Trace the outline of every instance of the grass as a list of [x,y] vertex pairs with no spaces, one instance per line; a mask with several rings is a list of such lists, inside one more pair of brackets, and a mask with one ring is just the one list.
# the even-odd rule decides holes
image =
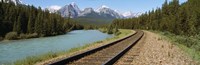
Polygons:
[[187,37],[189,36],[180,35],[176,35],[169,32],[164,32],[156,31],[152,31],[159,34],[163,37],[162,38],[166,39],[176,45],[181,49],[187,53],[190,57],[197,61],[200,61],[200,35],[193,36]]
[[21,60],[16,60],[18,61],[14,62],[14,65],[34,65],[35,63],[44,61],[50,59],[57,57],[61,55],[68,54],[82,49],[86,48],[91,45],[93,44],[86,44],[86,45],[79,47],[71,48],[70,50],[57,52],[49,52],[45,54],[33,56],[27,57],[26,58]]
[[24,59],[15,61],[14,64],[15,65],[33,65],[39,62],[41,62],[55,58],[63,55],[67,55],[71,53],[73,53],[77,51],[79,51],[83,49],[87,48],[96,44],[103,43],[109,43],[116,40],[126,36],[130,34],[131,34],[132,31],[130,30],[122,29],[118,30],[122,33],[111,38],[107,38],[106,40],[98,41],[93,43],[87,44],[86,45],[73,48],[70,49],[70,50],[55,52],[50,52],[45,54],[33,56],[28,57]]

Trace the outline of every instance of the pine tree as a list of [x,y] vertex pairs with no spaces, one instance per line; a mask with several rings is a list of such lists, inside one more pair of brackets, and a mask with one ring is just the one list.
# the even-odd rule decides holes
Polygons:
[[41,14],[39,12],[36,18],[34,28],[35,26],[34,31],[34,32],[40,34],[40,24],[41,26],[40,21],[41,21],[40,18]]
[[15,20],[13,26],[13,31],[16,32],[17,32],[17,22]]
[[15,30],[19,33],[21,33],[21,16],[18,16],[16,27],[17,29]]
[[32,18],[30,14],[27,27],[27,33],[33,33],[33,27],[32,26],[33,22],[31,18]]
[[197,23],[195,22],[197,21],[196,16],[195,14],[191,14],[190,16],[189,14],[187,20],[189,28],[187,32],[190,34],[188,35],[193,35],[198,34],[196,32],[196,28],[195,27]]
[[164,4],[162,6],[162,12],[163,16],[169,15],[169,13],[168,9],[169,11],[168,6],[168,0],[165,0]]
[[107,30],[108,35],[109,34],[113,34],[113,27],[114,26],[110,25]]
[[0,3],[0,21],[4,20],[3,19],[3,11],[2,4],[4,3],[1,3],[2,1]]
[[48,36],[51,35],[64,34],[66,30],[70,30],[70,28],[81,28],[79,24],[74,24],[76,23],[72,22],[71,23],[70,16],[67,21],[58,14],[54,13],[50,13],[47,11],[43,11],[40,6],[37,8],[33,6],[21,5],[15,5],[10,3],[6,3],[0,2],[0,36],[4,36],[7,33],[13,31],[17,32],[18,34],[23,33],[27,34],[30,33],[38,33],[39,35],[43,34]]
[[118,27],[119,26],[115,25],[114,33],[117,34],[115,33],[119,32]]

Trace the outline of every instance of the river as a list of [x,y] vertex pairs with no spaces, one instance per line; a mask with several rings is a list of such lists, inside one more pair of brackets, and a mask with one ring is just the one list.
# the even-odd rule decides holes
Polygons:
[[71,48],[80,46],[97,41],[104,40],[104,39],[113,37],[113,35],[109,35],[101,32],[97,30],[74,30],[76,31],[72,31],[64,35],[62,35],[50,37],[35,38],[31,39],[18,40],[6,41],[1,41],[0,44],[0,64],[9,63],[25,58],[29,56],[32,56],[44,54],[50,52],[57,52],[71,49]]

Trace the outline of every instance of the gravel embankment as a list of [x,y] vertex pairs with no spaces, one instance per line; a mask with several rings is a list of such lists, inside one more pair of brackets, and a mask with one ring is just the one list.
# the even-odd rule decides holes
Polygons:
[[116,63],[116,65],[147,65],[197,65],[195,61],[194,61],[183,51],[176,46],[169,42],[163,39],[162,38],[162,37],[154,33],[148,31],[144,31],[145,34],[141,41],[138,42],[131,50]]

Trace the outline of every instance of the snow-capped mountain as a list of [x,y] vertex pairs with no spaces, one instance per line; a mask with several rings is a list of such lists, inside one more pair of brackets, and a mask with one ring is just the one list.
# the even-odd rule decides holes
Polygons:
[[94,10],[93,8],[85,8],[84,10],[80,12],[79,16],[86,16],[90,14],[94,13],[98,15]]
[[102,6],[96,10],[95,10],[92,8],[86,8],[82,11],[81,12],[79,15],[79,17],[90,18],[96,18],[109,19],[122,18],[124,17],[117,12],[104,5]]
[[80,14],[81,10],[79,8],[75,3],[76,2],[72,2],[71,4],[75,11],[79,14]]
[[51,6],[45,9],[49,10],[50,13],[54,13],[57,12],[60,8],[61,10],[61,6],[60,6],[55,5]]
[[124,18],[123,15],[120,14],[114,10],[110,9],[109,7],[104,5],[99,8],[96,10],[95,10],[92,8],[85,8],[82,12],[77,5],[73,2],[73,3],[70,4],[63,7],[59,10],[58,10],[61,14],[63,17],[68,17],[69,15],[69,11],[71,14],[70,13],[71,16],[69,17],[73,18],[82,17],[93,17],[108,18],[114,18],[112,19],[117,18]]
[[[71,18],[75,18],[78,17],[78,16],[80,13],[81,12],[77,5],[74,3],[70,3],[72,4],[66,5],[57,11],[60,12],[61,16],[66,17],[68,17],[70,15]],[[69,15],[69,13],[70,13],[70,14]]]
[[135,17],[135,14],[130,11],[126,12],[122,14],[125,18],[131,18]]
[[111,19],[120,18],[127,18],[134,17],[133,13],[131,12],[129,12],[122,14],[116,10],[114,10],[110,8],[107,6],[103,5],[95,10],[92,8],[85,8],[84,10],[80,10],[78,6],[73,2],[68,5],[64,5],[66,6],[60,8],[59,6],[54,6],[47,8],[51,13],[59,11],[58,12],[62,15],[60,16],[67,17],[70,15],[71,18],[77,18],[81,17],[86,18],[92,18],[90,17],[94,18],[98,18],[96,17],[101,18]]
[[1,1],[2,1],[7,3],[12,2],[16,5],[19,4],[23,4],[21,0],[0,0]]
[[142,12],[137,12],[139,13],[135,13],[134,16],[137,17],[143,14]]
[[107,17],[108,15],[108,17],[111,16],[115,18],[123,18],[123,16],[118,13],[114,10],[110,9],[108,6],[102,5],[101,7],[97,9],[97,13],[98,11],[100,15],[105,16]]

